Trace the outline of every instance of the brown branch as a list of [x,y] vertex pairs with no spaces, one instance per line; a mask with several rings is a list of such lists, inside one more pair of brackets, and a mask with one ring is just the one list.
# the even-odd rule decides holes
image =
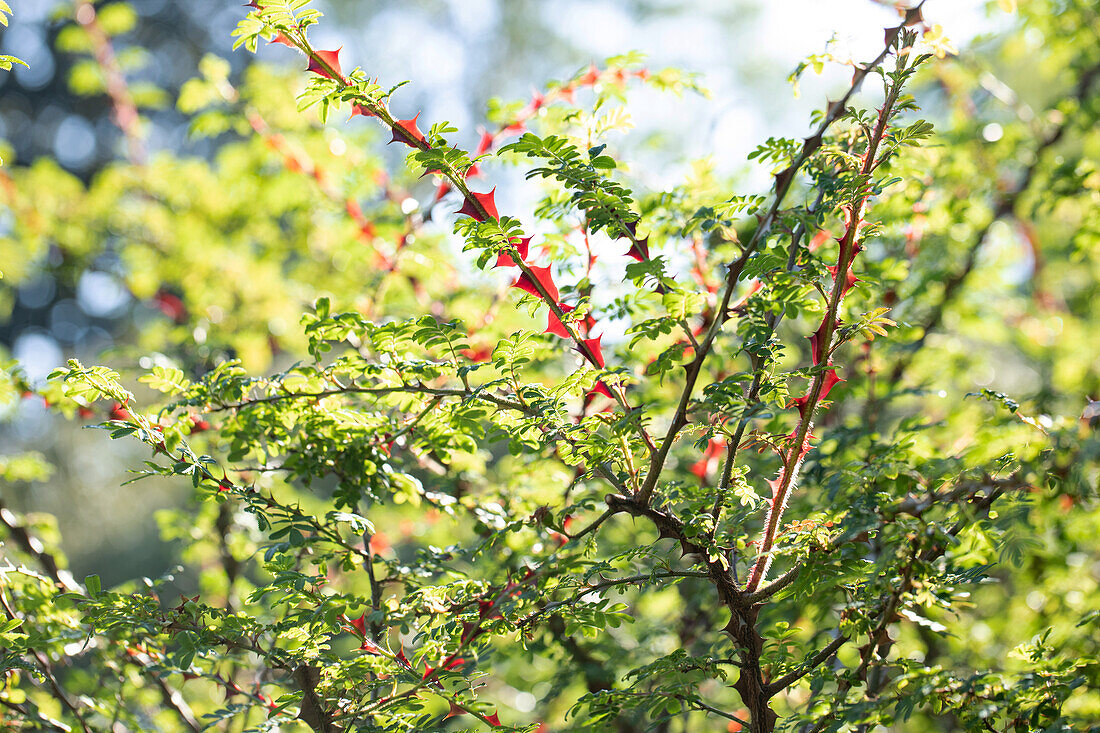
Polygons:
[[[588,345],[567,317],[559,302],[551,296],[539,279],[513,248],[508,248],[508,255],[538,293],[540,298],[559,321],[580,353],[592,364],[597,364],[595,351]],[[431,145],[425,140],[414,137],[403,127],[399,125],[385,104],[368,96],[360,95],[359,100],[362,106],[389,128],[396,138],[422,151],[432,150]],[[499,221],[499,216],[489,211],[468,186],[464,176],[450,165],[444,165],[440,172],[462,196],[475,214],[478,221]],[[286,36],[296,47],[308,56],[313,64],[323,71],[325,76],[340,83],[345,89],[354,88],[353,83],[344,76],[314,49],[302,31],[298,30]],[[632,410],[621,389],[616,389],[614,398],[628,414]],[[647,446],[653,449],[652,439],[639,423],[636,427]]]
[[[48,682],[51,694],[76,719],[84,733],[92,733],[82,714],[70,699],[52,671],[52,667],[47,656],[33,648],[28,647],[26,650],[37,663],[39,672]],[[8,602],[2,588],[0,588],[0,606],[9,620],[14,621],[20,620]]]
[[[764,530],[759,545],[759,553],[746,585],[747,590],[754,591],[765,578],[773,558],[772,550],[789,497],[805,454],[805,445],[813,425],[813,417],[820,401],[827,371],[820,371],[813,379],[789,452],[784,460],[778,486],[774,488]],[[832,291],[829,296],[827,311],[818,334],[820,364],[828,367],[840,308],[849,285],[847,277],[857,252],[857,239],[863,223],[865,209],[872,195],[868,180],[855,203],[845,206],[846,230],[841,240]],[[898,76],[887,92],[886,99],[880,108],[875,128],[869,137],[860,172],[861,177],[869,177],[876,162],[878,148],[886,136],[888,125],[900,96],[903,79],[901,75],[912,55],[910,48],[902,48],[897,55],[896,70]]]
[[537,414],[529,407],[521,403],[494,396],[488,393],[475,390],[454,388],[434,388],[421,385],[404,385],[393,387],[366,388],[354,387],[343,387],[307,393],[296,393],[290,392],[282,394],[243,400],[233,403],[223,403],[211,408],[212,412],[235,410],[254,405],[299,399],[321,399],[332,396],[351,394],[356,394],[382,396],[394,394],[420,394],[444,397],[448,396],[481,399],[507,409],[517,410],[526,414]]
[[808,659],[797,669],[769,683],[765,688],[769,696],[773,696],[791,685],[832,657],[850,639],[844,635],[838,635],[835,639]]
[[[962,483],[956,487],[922,496],[912,494],[890,506],[879,510],[882,520],[875,530],[880,530],[903,514],[918,518],[936,506],[960,504],[960,502],[971,503],[980,511],[988,507],[989,497],[995,494],[996,498],[1008,491],[1024,488],[1029,485],[1017,474],[999,480],[987,475],[983,480]],[[805,566],[796,564],[766,586],[746,595],[746,602],[752,604],[762,603],[795,581],[803,571]],[[834,540],[825,548],[825,552],[835,551],[844,543]],[[990,491],[986,496],[978,498],[982,491]]]
[[[762,242],[777,218],[783,203],[799,171],[822,144],[826,132],[843,114],[849,101],[861,86],[865,77],[888,56],[896,39],[910,21],[908,14],[906,20],[887,32],[885,48],[874,60],[856,68],[851,83],[839,100],[830,104],[822,121],[812,135],[804,140],[803,147],[791,165],[776,176],[774,201],[758,225],[740,257],[729,265],[725,288],[720,304],[693,360],[686,367],[685,385],[673,417],[656,453],[652,457],[648,473],[638,495],[640,502],[648,503],[651,499],[666,459],[680,431],[687,423],[687,412],[691,397],[705,361],[726,320],[730,317],[729,307],[736,285],[745,266]],[[919,15],[923,1],[908,13]]]
[[[27,554],[32,556],[58,588],[65,592],[85,595],[85,590],[72,576],[67,570],[60,569],[59,564],[54,556],[45,550],[40,540],[30,534],[13,513],[0,503],[0,523],[15,540],[19,547]],[[147,676],[154,680],[167,707],[172,710],[188,728],[197,733],[201,728],[181,694],[172,688],[155,672],[145,664],[131,657],[131,661]]]
[[[869,635],[869,642],[861,648],[861,662],[855,676],[862,676],[870,665],[876,652],[885,654],[892,642],[886,637],[887,648],[879,650],[885,630],[892,621],[902,596],[913,588],[913,563],[912,559],[903,571],[902,580],[882,602],[877,613],[879,620],[875,628]],[[979,513],[987,513],[994,502],[1011,488],[1023,487],[1028,484],[1015,474],[1005,479],[993,480],[991,493],[974,503]],[[838,689],[833,695],[833,708],[812,728],[810,733],[821,733],[834,718],[836,708],[846,696],[853,683],[847,678],[839,683]],[[932,562],[947,552],[948,544],[941,541],[921,550],[915,541],[913,546],[918,552],[914,557],[924,564]],[[799,670],[798,676],[786,684],[791,684],[830,659],[832,655],[827,656],[815,655],[816,665]],[[955,537],[974,520],[971,516],[958,520],[946,534],[951,537]],[[842,645],[851,638],[841,633],[833,643]],[[772,694],[783,692],[777,685]]]
[[[712,510],[713,523],[709,536],[712,541],[717,531],[726,493],[732,480],[732,474],[744,434],[751,418],[751,414],[744,414],[738,421],[734,434],[727,443],[727,452],[723,464],[719,488]],[[756,404],[763,384],[764,371],[766,364],[760,363],[756,365],[753,380],[745,397],[745,412],[749,413]],[[801,240],[806,231],[804,223],[799,223],[793,233],[785,271],[789,273],[793,272],[797,264]],[[765,318],[765,330],[761,340],[766,340],[776,331],[784,316],[784,310],[777,313],[769,313]],[[815,211],[824,199],[824,191],[820,191],[815,202],[809,211]]]
[[585,595],[621,585],[642,584],[662,579],[679,578],[707,578],[710,574],[700,571],[660,571],[652,573],[646,573],[617,578],[590,585],[581,586],[570,598],[549,603],[518,622],[518,627],[523,628],[532,624],[540,617],[580,601]]
[[332,712],[326,709],[317,691],[320,680],[320,672],[314,667],[303,665],[298,667],[292,672],[292,676],[303,692],[303,700],[298,717],[318,733],[337,733],[340,729],[334,724]]

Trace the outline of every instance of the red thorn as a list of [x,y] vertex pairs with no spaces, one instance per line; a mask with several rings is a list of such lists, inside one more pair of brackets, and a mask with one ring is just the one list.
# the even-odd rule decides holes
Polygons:
[[365,636],[366,632],[366,626],[365,613],[356,619],[349,619],[348,621],[351,626],[357,631],[360,636]]
[[461,638],[462,642],[468,642],[485,632],[478,625],[471,622],[463,622],[462,627],[463,630]]
[[359,116],[370,117],[376,117],[377,115],[366,106],[358,104],[353,104],[351,117]]
[[598,368],[604,368],[605,362],[601,349],[600,343],[602,336],[581,340],[581,343],[586,347],[586,351],[581,354],[591,363]]
[[175,322],[180,323],[184,322],[187,317],[187,310],[182,300],[177,296],[161,289],[154,297],[154,301],[158,310]]
[[820,400],[825,400],[828,396],[832,388],[837,384],[846,380],[839,377],[834,368],[826,372],[822,385],[820,396]]
[[458,716],[468,713],[465,709],[455,703],[456,702],[451,701],[449,711],[444,718],[444,721],[452,717]]
[[[338,77],[343,78],[339,62],[339,54],[342,47],[333,51],[319,50],[315,51],[316,56],[318,57],[334,70]],[[311,56],[306,70],[327,78],[333,78],[324,67],[321,66],[313,56]]]
[[709,440],[702,458],[690,467],[689,471],[698,477],[701,481],[705,479],[706,475],[722,454],[726,450],[727,442],[721,438],[715,437]]
[[[529,247],[532,237],[524,238],[512,238],[510,241],[515,247],[521,259],[525,261],[528,255]],[[499,252],[495,265],[497,267],[504,267],[515,266],[515,263],[507,250],[503,250]]]
[[[858,278],[851,272],[851,264],[849,264],[849,268],[846,277],[846,281],[842,289],[842,295],[844,295],[858,282]],[[836,280],[839,267],[834,265],[835,266],[828,266],[827,269]]]
[[495,602],[491,600],[483,600],[478,601],[479,611],[479,617],[482,619],[501,617],[503,616],[499,611],[495,610]]
[[809,338],[811,346],[812,356],[812,361],[815,366],[821,364],[825,356],[828,345],[822,343],[822,337],[824,334],[826,326],[826,321],[822,321],[818,328]]
[[423,673],[422,680],[426,680],[431,676],[435,669],[428,665],[426,665]]
[[808,246],[809,252],[814,252],[822,246],[833,234],[828,230],[819,230],[814,236]]
[[486,721],[493,727],[503,727],[496,712],[491,715],[485,716]]
[[494,135],[484,130],[478,144],[475,155],[481,155],[490,150],[494,142]]
[[439,201],[449,193],[453,189],[448,180],[442,180],[438,185],[435,196],[435,201]]
[[715,459],[721,456],[726,449],[727,445],[726,441],[719,437],[715,437],[710,439],[704,452],[704,457],[708,459]]
[[123,407],[121,403],[115,402],[109,412],[110,419],[114,420],[127,421],[132,420],[132,415],[127,409]]
[[[550,333],[565,338],[569,338],[570,336],[563,322],[557,317],[552,308],[548,313],[548,322],[547,327],[544,333]],[[561,304],[560,307],[564,315],[568,314],[576,308],[565,304]]]
[[599,70],[593,62],[590,66],[587,72],[578,80],[578,84],[585,86],[592,86],[599,80],[600,74]]
[[[603,381],[597,381],[592,390],[590,390],[590,394],[600,394],[605,396],[610,399],[615,399],[609,388]],[[572,519],[571,517],[567,518],[567,522]]]
[[782,469],[775,479],[770,480],[766,480],[766,483],[769,487],[771,491],[771,497],[772,499],[776,498],[784,480],[784,472]]
[[292,48],[297,48],[289,38],[281,32],[277,32],[275,36],[267,43],[272,44],[280,44]]
[[411,147],[419,147],[416,143],[418,142],[426,144],[426,139],[423,133],[418,129],[417,124],[419,113],[412,118],[405,120],[395,120],[395,127],[392,132],[392,137],[390,143],[395,142],[399,142],[407,145]]
[[488,361],[492,354],[492,348],[488,346],[482,345],[467,349],[462,352],[466,358],[473,362],[483,362]]
[[466,661],[461,657],[451,656],[443,662],[440,668],[447,670],[452,670],[463,665]]
[[[499,219],[494,199],[495,195],[495,188],[487,193],[479,193],[471,191],[470,195],[480,206],[487,214],[489,218],[495,219]],[[468,196],[465,200],[461,209],[456,213],[468,215],[475,220],[481,222],[485,221],[485,217]]]
[[650,259],[650,255],[648,245],[648,237],[642,239],[632,241],[631,247],[625,254],[640,262]]
[[[529,266],[530,271],[539,285],[543,288],[550,300],[556,303],[559,299],[558,290],[552,279],[550,267],[543,267]],[[522,273],[512,286],[522,290],[537,297],[543,297],[535,283],[526,273]]]
[[398,661],[407,667],[412,667],[404,652],[403,649],[399,649],[395,656]]

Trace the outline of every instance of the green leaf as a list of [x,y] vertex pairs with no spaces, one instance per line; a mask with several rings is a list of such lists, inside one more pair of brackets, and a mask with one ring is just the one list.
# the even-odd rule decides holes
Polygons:
[[100,594],[101,588],[101,582],[99,576],[94,574],[85,577],[84,583],[90,597],[95,598]]

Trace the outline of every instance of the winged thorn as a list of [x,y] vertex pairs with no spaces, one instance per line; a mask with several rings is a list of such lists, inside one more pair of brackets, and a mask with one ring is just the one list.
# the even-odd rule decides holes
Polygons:
[[811,346],[812,360],[815,366],[821,364],[824,357],[827,345],[822,343],[822,338],[824,334],[826,326],[826,322],[822,321],[818,328],[809,338]]
[[827,398],[830,391],[835,385],[846,380],[839,377],[835,368],[826,372],[822,385],[820,395],[820,399],[823,400]]
[[[339,54],[342,47],[334,51],[320,50],[314,51],[315,55],[310,56],[309,64],[306,70],[316,73],[321,76],[332,79],[334,78],[343,78],[339,62]],[[330,74],[328,69],[319,62],[318,59],[333,70],[337,76],[334,77]]]
[[403,143],[411,147],[418,147],[417,142],[427,143],[428,139],[423,134],[416,126],[416,122],[421,113],[417,112],[415,117],[410,120],[394,120],[394,136],[388,141]]
[[499,218],[494,199],[495,193],[495,188],[487,193],[479,193],[471,191],[470,196],[466,198],[460,210],[456,213],[468,215],[475,220],[481,222],[486,221],[486,215],[490,218],[495,219]]
[[[852,273],[850,264],[846,277],[846,281],[842,290],[842,294],[846,294],[858,281],[858,278]],[[839,267],[834,265],[835,266],[828,266],[827,269],[832,275],[834,279],[837,278]]]
[[580,340],[586,350],[582,352],[585,358],[597,368],[604,368],[605,362],[602,352],[600,343],[602,336],[593,338]]
[[640,262],[650,259],[648,244],[648,237],[642,239],[633,241],[626,255],[631,257]]
[[[513,238],[509,241],[515,246],[521,260],[526,260],[529,251],[529,247],[532,237],[526,237],[524,238]],[[495,265],[497,267],[502,267],[516,266],[508,250],[503,250],[499,252]]]
[[765,480],[770,489],[773,500],[777,495],[782,486],[784,478],[784,472],[781,470],[779,475],[775,479],[769,480]]
[[417,124],[419,113],[412,118],[405,120],[395,120],[395,125],[390,142],[399,142],[407,145],[411,147],[417,147],[416,142],[426,143],[426,139],[423,133],[418,129]]
[[481,155],[487,152],[492,146],[494,141],[494,137],[491,133],[484,131],[480,139],[476,150],[475,155]]
[[[544,333],[550,333],[565,338],[569,338],[569,334],[563,322],[557,317],[552,308],[548,313],[548,324]],[[560,306],[564,316],[575,309],[574,307],[562,303]]]
[[529,270],[534,279],[525,272],[519,276],[512,286],[537,297],[544,297],[537,286],[541,286],[547,297],[556,303],[559,298],[559,292],[552,279],[550,267],[529,266]]
[[370,117],[376,117],[377,115],[366,106],[358,104],[353,104],[351,117],[359,116]]
[[292,48],[297,48],[294,44],[286,35],[281,32],[277,32],[275,36],[269,41],[269,44],[280,44]]
[[356,619],[348,619],[349,623],[358,633],[361,636],[365,635],[366,631],[366,615],[364,614]]

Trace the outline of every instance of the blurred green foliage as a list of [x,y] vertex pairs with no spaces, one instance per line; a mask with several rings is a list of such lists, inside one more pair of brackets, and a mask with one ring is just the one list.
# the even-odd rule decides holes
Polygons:
[[[76,294],[92,272],[124,294],[131,315],[99,368],[73,361],[46,383],[4,364],[0,408],[14,430],[49,413],[100,426],[143,452],[99,459],[192,492],[187,506],[147,517],[178,556],[160,577],[103,583],[109,569],[78,582],[67,571],[52,517],[12,511],[13,499],[52,471],[48,457],[33,450],[0,456],[1,721],[12,729],[305,730],[740,730],[957,730],[1094,730],[1100,715],[1100,569],[1097,424],[1100,254],[1100,18],[1092,2],[1021,2],[1010,28],[946,58],[928,60],[914,79],[883,62],[883,92],[904,114],[879,118],[873,85],[844,112],[826,106],[813,122],[839,120],[818,143],[772,137],[753,154],[787,198],[740,190],[701,160],[679,187],[653,191],[620,153],[631,93],[641,85],[694,94],[692,76],[646,69],[630,55],[545,86],[543,100],[493,105],[490,143],[477,152],[451,147],[447,124],[395,119],[387,105],[402,93],[366,70],[301,74],[254,64],[238,79],[223,60],[208,56],[175,100],[195,134],[218,141],[210,159],[143,154],[141,123],[125,128],[126,108],[160,102],[156,92],[111,89],[92,25],[70,25],[58,41],[90,58],[72,82],[81,93],[107,92],[130,142],[129,155],[83,182],[47,159],[0,169],[0,308],[14,309],[16,289],[46,276]],[[240,29],[257,43],[279,31],[318,60],[302,31],[317,18],[297,0],[263,5]],[[810,427],[790,405],[807,388],[820,401],[830,353],[845,381],[831,388],[804,460],[790,432]],[[532,205],[518,216],[481,195],[516,166],[528,173]],[[769,483],[787,481],[791,493],[772,550],[774,569],[757,557],[770,511]],[[420,148],[408,134],[408,170],[387,171],[378,145],[397,128],[425,131]],[[856,239],[864,248],[841,306],[834,263]],[[96,14],[105,37],[126,31],[135,20],[117,3]],[[824,355],[806,340],[838,308]],[[918,50],[945,51],[949,43],[931,26]],[[198,578],[191,597],[174,596],[180,571]],[[863,166],[875,139],[882,163],[869,174]],[[871,192],[865,227],[851,208]],[[148,481],[117,490],[136,498]]]

